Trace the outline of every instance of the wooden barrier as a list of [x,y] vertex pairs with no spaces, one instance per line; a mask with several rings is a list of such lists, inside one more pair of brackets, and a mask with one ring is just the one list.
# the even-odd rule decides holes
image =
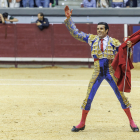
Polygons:
[[[41,32],[36,25],[37,24],[8,24],[6,25],[0,25],[0,59],[1,63],[4,62],[2,63],[9,61],[18,63],[21,62],[33,62],[31,63],[38,62],[45,62],[52,63],[53,66],[55,62],[61,63],[60,62],[68,63],[69,62],[78,63],[78,62],[82,63],[82,62],[86,63],[90,65],[89,63],[93,63],[93,59],[91,57],[90,51],[90,47],[87,43],[81,42],[72,37],[66,27],[65,24],[50,24],[49,28],[45,29]],[[124,25],[122,24],[109,24],[109,36],[116,38],[123,42],[124,32]],[[84,32],[88,34],[97,34],[97,25],[95,24],[76,24],[76,26],[79,30]]]

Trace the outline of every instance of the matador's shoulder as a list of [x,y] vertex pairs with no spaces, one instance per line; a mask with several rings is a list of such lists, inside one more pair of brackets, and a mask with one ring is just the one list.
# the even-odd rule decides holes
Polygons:
[[97,35],[89,34],[89,38],[92,42],[96,37],[97,39]]
[[89,34],[88,42],[90,46],[92,44],[92,40],[93,42],[97,37],[97,35]]
[[119,47],[121,45],[120,41],[114,38],[112,38],[112,43],[115,47]]

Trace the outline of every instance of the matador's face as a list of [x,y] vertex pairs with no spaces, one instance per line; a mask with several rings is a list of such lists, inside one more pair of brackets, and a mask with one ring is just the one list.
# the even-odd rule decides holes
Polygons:
[[99,37],[100,38],[105,38],[103,37],[107,36],[108,30],[109,29],[105,30],[105,25],[97,25],[97,34]]

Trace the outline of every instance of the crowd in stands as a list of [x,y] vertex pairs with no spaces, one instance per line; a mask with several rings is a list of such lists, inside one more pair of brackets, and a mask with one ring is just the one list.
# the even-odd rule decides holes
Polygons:
[[0,0],[0,7],[7,8],[8,7],[12,8],[17,7],[15,8],[22,7],[37,7],[41,8],[46,7],[44,8],[53,7],[56,5],[58,5],[58,0]]
[[85,7],[89,8],[93,7],[96,8],[96,7],[100,8],[98,7],[102,8],[106,8],[111,7],[116,8],[120,8],[127,7],[125,8],[134,7],[138,7],[138,4],[139,0],[83,0],[83,4],[82,2],[81,7]]
[[[97,8],[95,7],[100,8],[106,8],[111,7],[115,8],[128,7],[126,8],[131,7],[139,7],[139,4],[138,4],[140,0],[81,0],[82,4],[81,2],[81,7],[92,8],[90,7]],[[12,7],[10,8],[17,7],[37,7],[41,8],[46,7],[46,8],[53,7],[56,5],[58,5],[58,0],[0,0],[0,7]],[[63,0],[65,1],[67,0]]]
[[[93,7],[94,8],[98,7],[103,8],[113,7],[113,8],[130,7],[138,7],[138,2],[139,0],[107,0],[83,0],[83,3],[81,3],[81,8],[84,7],[89,8]],[[0,7],[4,7],[4,3],[5,4],[10,7],[35,7],[35,6],[40,8],[45,7],[51,7],[56,5],[54,4],[58,4],[58,0],[7,0],[0,0]],[[42,29],[49,27],[49,22],[47,18],[44,18],[44,14],[42,13],[37,14],[38,18],[36,21],[36,24],[40,30],[44,30]],[[3,24],[9,23],[18,22],[18,19],[17,19],[5,12],[6,13],[1,14],[0,12],[0,23]]]

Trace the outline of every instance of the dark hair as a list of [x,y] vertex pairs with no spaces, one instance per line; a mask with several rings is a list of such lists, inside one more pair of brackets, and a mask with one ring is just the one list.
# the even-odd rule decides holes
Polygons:
[[105,30],[107,30],[108,29],[107,35],[109,31],[109,27],[107,23],[105,22],[99,22],[98,25],[105,25]]
[[3,18],[7,18],[8,17],[8,13],[6,12],[4,13],[3,14]]
[[38,13],[38,15],[39,13],[41,17],[42,15],[44,20],[44,15],[42,12]]

